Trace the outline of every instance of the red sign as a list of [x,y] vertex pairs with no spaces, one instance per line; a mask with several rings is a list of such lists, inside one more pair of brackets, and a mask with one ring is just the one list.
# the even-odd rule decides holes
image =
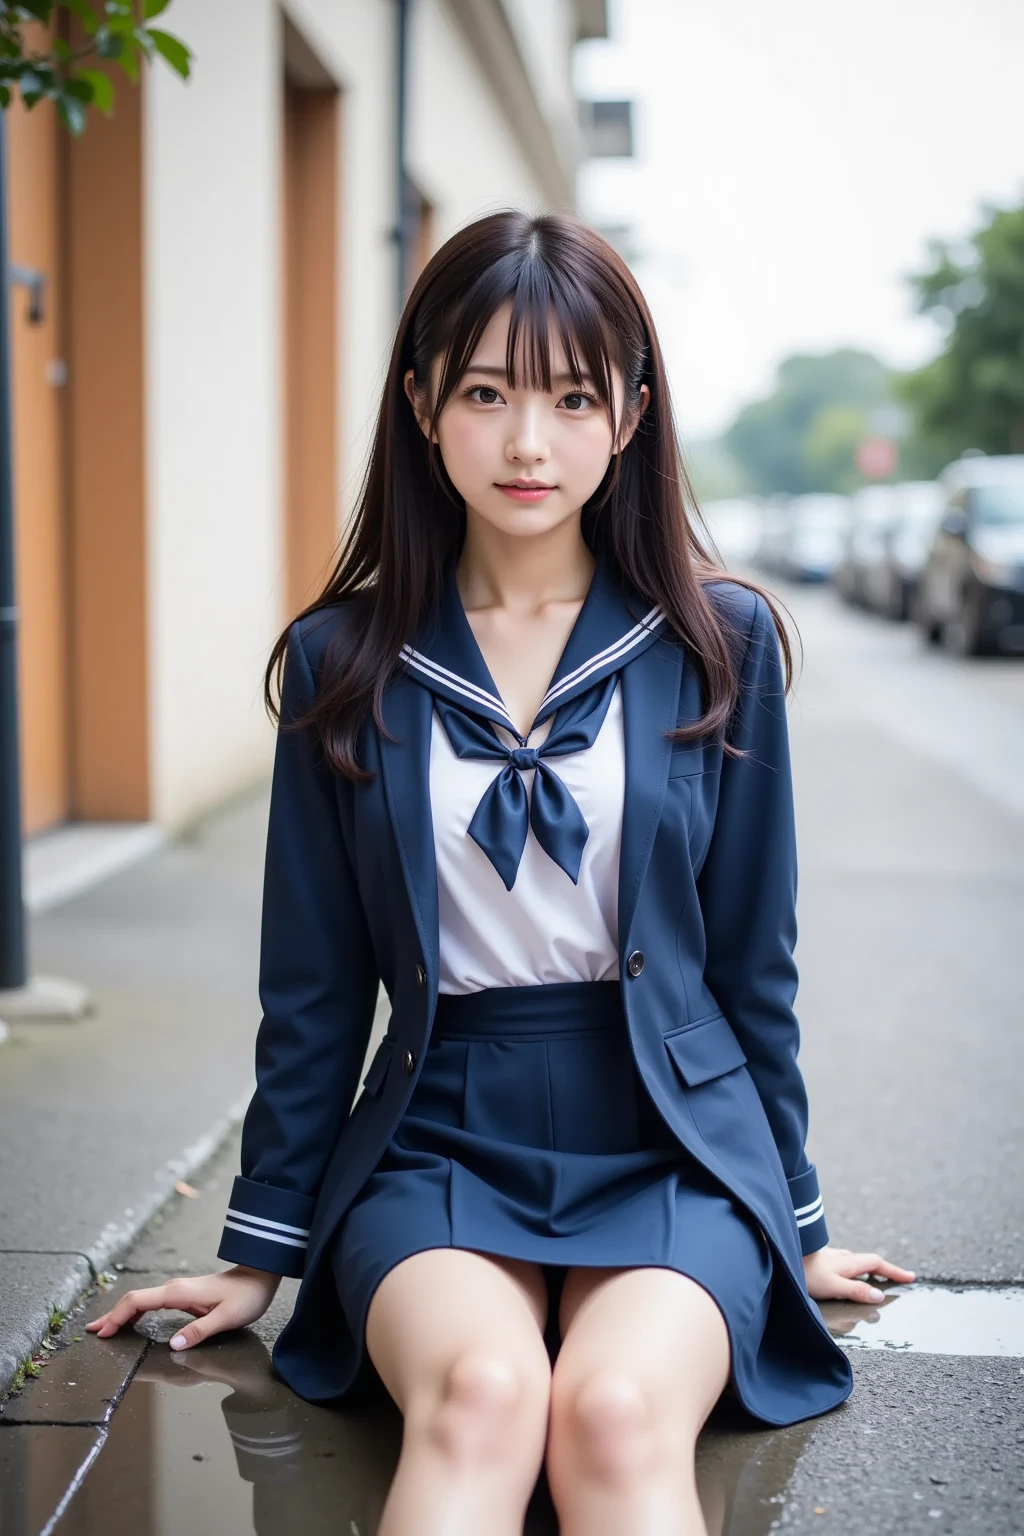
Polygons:
[[885,479],[896,469],[898,462],[898,450],[896,444],[889,438],[872,435],[861,439],[855,450],[855,463],[861,474],[870,479]]

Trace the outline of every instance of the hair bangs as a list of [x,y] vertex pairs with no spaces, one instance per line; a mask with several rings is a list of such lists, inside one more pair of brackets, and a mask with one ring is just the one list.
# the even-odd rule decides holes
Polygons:
[[504,363],[510,388],[526,387],[551,393],[555,377],[552,354],[555,337],[564,353],[564,369],[576,389],[591,388],[610,416],[613,408],[614,337],[606,324],[593,294],[573,275],[562,271],[538,251],[508,253],[478,275],[453,319],[441,349],[441,370],[432,411],[435,422],[470,365],[482,336],[495,313],[506,303],[512,302]]

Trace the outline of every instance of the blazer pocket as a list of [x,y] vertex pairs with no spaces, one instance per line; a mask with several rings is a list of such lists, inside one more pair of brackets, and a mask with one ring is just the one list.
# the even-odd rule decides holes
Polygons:
[[704,772],[704,756],[703,745],[701,741],[681,742],[673,744],[670,755],[669,778],[696,775]]
[[392,1041],[386,1035],[381,1041],[370,1063],[362,1083],[364,1091],[374,1097],[378,1096],[381,1090],[389,1068],[392,1055]]
[[722,1011],[672,1031],[664,1037],[665,1046],[685,1084],[689,1087],[694,1087],[716,1078],[746,1063],[747,1058]]

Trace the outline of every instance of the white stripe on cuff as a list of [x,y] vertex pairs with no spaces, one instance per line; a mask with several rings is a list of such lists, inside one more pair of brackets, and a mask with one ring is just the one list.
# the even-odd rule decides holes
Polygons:
[[798,1228],[812,1224],[823,1217],[823,1201],[820,1196],[815,1202],[795,1212]]
[[227,1219],[224,1224],[225,1228],[241,1232],[246,1235],[281,1244],[304,1249],[308,1248],[308,1239],[287,1237],[279,1234],[265,1231],[244,1224],[240,1222]]
[[310,1229],[287,1224],[274,1220],[253,1215],[245,1211],[228,1208],[227,1216],[236,1218],[256,1226],[266,1227],[281,1232],[301,1237],[308,1237]]

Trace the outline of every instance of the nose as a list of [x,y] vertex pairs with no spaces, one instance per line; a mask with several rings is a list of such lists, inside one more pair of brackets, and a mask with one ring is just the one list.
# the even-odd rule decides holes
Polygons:
[[544,409],[541,401],[523,401],[511,415],[511,431],[505,450],[507,460],[520,466],[529,467],[547,462],[550,456],[550,450],[544,425]]

